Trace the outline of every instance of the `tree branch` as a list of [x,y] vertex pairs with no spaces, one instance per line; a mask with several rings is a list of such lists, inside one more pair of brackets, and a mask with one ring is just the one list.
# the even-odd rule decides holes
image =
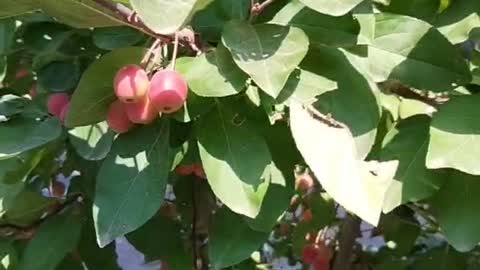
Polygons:
[[260,3],[254,3],[254,1],[252,1],[252,4],[250,12],[250,21],[251,21],[265,10],[268,6],[272,4],[275,0],[267,0],[263,2],[259,4]]
[[431,97],[427,95],[424,95],[413,90],[406,86],[405,86],[398,82],[394,81],[388,81],[383,83],[379,83],[379,86],[384,89],[403,98],[416,100],[424,103],[435,108],[437,108],[448,100],[448,97],[442,96],[437,96]]
[[360,236],[360,226],[361,220],[357,217],[353,215],[347,215],[342,226],[340,231],[339,246],[339,250],[336,255],[334,261],[333,270],[352,270],[352,257],[356,241],[356,238]]

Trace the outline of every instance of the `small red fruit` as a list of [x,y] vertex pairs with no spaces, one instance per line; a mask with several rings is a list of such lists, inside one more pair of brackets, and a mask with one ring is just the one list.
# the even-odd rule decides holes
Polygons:
[[128,118],[134,123],[141,124],[148,124],[154,121],[159,115],[158,111],[154,108],[150,101],[148,97],[145,97],[144,99],[136,103],[131,103],[125,104],[125,107]]
[[195,165],[179,165],[175,170],[176,173],[181,176],[188,176],[195,172]]
[[57,117],[60,117],[62,110],[67,103],[69,103],[70,99],[69,95],[64,93],[58,93],[50,96],[47,103],[48,112],[53,115]]
[[68,102],[62,109],[62,110],[60,114],[59,119],[62,121],[60,122],[65,122],[65,120],[68,114],[70,106],[70,102]]
[[124,103],[134,103],[139,101],[143,99],[146,95],[149,89],[150,85],[149,79],[147,74],[144,69],[137,65],[127,65],[119,70],[116,75],[114,79],[114,88],[116,96]]
[[128,117],[125,109],[124,104],[118,100],[116,101],[110,105],[109,110],[107,116],[107,122],[110,128],[115,131],[115,132],[120,134],[129,131],[134,125],[135,124],[131,122]]
[[61,182],[55,181],[53,181],[50,186],[50,192],[51,196],[56,197],[63,197],[65,194],[66,189],[65,185]]
[[204,170],[202,165],[200,164],[194,164],[193,167],[193,172],[198,178],[205,179],[207,178]]
[[317,259],[313,264],[313,270],[329,270],[330,268],[330,262],[328,261],[323,260],[319,260]]
[[161,70],[154,75],[151,81],[151,87],[149,92],[149,96],[151,101],[158,111],[165,113],[172,113],[182,108],[187,98],[188,92],[188,87],[186,82],[178,72],[171,70]]
[[302,192],[306,192],[312,188],[313,186],[314,188],[314,181],[313,179],[310,175],[305,173],[297,177],[295,183],[295,187],[297,191]]
[[311,210],[309,209],[308,209],[304,211],[303,214],[303,221],[308,222],[309,222],[313,219],[313,215]]
[[304,247],[302,253],[302,260],[304,264],[310,265],[314,263],[317,258],[318,254],[318,250],[316,246],[313,244],[309,244]]

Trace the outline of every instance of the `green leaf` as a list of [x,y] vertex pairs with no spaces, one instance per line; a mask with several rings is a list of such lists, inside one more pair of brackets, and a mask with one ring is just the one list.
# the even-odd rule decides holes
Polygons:
[[159,34],[172,34],[181,29],[188,22],[195,11],[202,9],[214,0],[185,0],[180,2],[167,0],[130,0],[130,3],[143,21],[150,29]]
[[246,88],[246,81],[248,77],[245,73],[236,66],[228,50],[220,44],[215,51],[212,51],[194,58],[180,58],[177,62],[177,69],[184,77],[187,80],[189,88],[197,95],[205,97],[220,97],[234,95],[242,91]]
[[478,206],[480,202],[480,198],[478,195],[480,191],[480,179],[479,177],[466,174],[452,170],[448,180],[437,194],[433,200],[432,205],[441,229],[449,243],[457,250],[461,252],[467,252],[474,248],[480,240],[480,232],[478,228],[480,225],[480,219],[478,215]]
[[82,219],[78,212],[79,209],[75,209],[63,214],[54,216],[41,226],[33,239],[29,243],[24,252],[19,265],[18,270],[55,270],[57,266],[67,254],[71,252],[76,246],[80,236],[82,224]]
[[216,109],[201,118],[196,127],[200,155],[210,185],[215,195],[233,211],[253,218],[258,214],[269,182],[261,183],[266,167],[271,163],[272,159],[266,142],[253,128],[247,119],[230,109],[231,104],[223,104],[216,100]]
[[353,16],[358,22],[360,25],[360,32],[358,36],[358,40],[357,44],[362,45],[370,45],[374,39],[375,33],[375,18],[373,0],[365,0],[360,4],[352,10]]
[[7,95],[0,96],[0,115],[7,116],[5,117],[10,117],[17,114],[22,112],[28,100],[28,99],[13,95],[9,94],[5,94]]
[[37,73],[39,86],[52,92],[64,92],[71,89],[75,88],[79,79],[81,74],[79,64],[73,61],[55,61],[43,66]]
[[336,0],[334,4],[329,0],[299,0],[307,6],[321,13],[327,14],[335,16],[339,16],[344,15],[350,11],[364,0]]
[[371,224],[376,225],[379,220],[387,189],[391,182],[398,165],[398,161],[391,161],[382,163],[370,162],[364,162],[358,159],[355,142],[349,129],[339,122],[337,127],[326,123],[327,117],[313,111],[304,109],[300,104],[290,105],[290,121],[292,133],[298,148],[307,163],[319,180],[322,186],[333,199],[347,209]]
[[448,8],[441,13],[435,20],[434,24],[444,36],[445,36],[454,44],[460,43],[468,39],[470,31],[474,28],[480,26],[480,2],[468,0],[456,0],[451,2]]
[[222,38],[223,44],[229,49],[233,56],[234,60],[241,69],[250,75],[256,84],[269,95],[275,98],[284,87],[290,75],[298,65],[307,53],[309,43],[308,38],[303,31],[297,28],[270,24],[262,24],[253,26],[241,21],[231,21],[225,26]]
[[465,61],[453,45],[433,27],[427,23],[414,18],[399,15],[387,14],[377,14],[376,21],[375,39],[369,48],[369,56],[371,63],[371,71],[376,81],[384,81],[388,79],[398,80],[408,86],[418,89],[439,92],[452,90],[459,85],[463,85],[471,82],[471,75]]
[[444,105],[440,107],[439,111],[434,115],[430,129],[430,140],[426,162],[426,166],[431,169],[442,168],[453,168],[471,174],[480,175],[480,169],[478,165],[477,158],[480,154],[480,123],[478,119],[480,112],[477,107],[480,101],[480,95],[473,95],[467,96],[454,97]]
[[169,123],[165,120],[161,120],[156,124],[139,128],[127,134],[121,135],[116,139],[111,151],[102,165],[98,174],[93,213],[98,243],[102,248],[118,237],[137,229],[151,218],[158,210],[163,199],[173,156],[169,144]]
[[218,0],[212,2],[205,8],[196,12],[192,20],[191,24],[196,32],[200,33],[203,39],[211,41],[216,41],[220,40],[224,25],[231,20],[244,20],[248,19],[250,12],[250,0]]
[[269,233],[253,231],[242,219],[242,217],[231,212],[226,209],[222,209],[215,215],[212,227],[210,232],[209,247],[209,256],[212,269],[216,270],[235,265],[245,260],[264,243],[268,237]]
[[307,34],[311,45],[328,45],[333,46],[352,45],[356,44],[360,30],[359,23],[351,16],[335,17],[319,13],[307,7],[297,0],[289,2],[282,10],[280,10],[270,22],[271,23],[282,25],[288,25],[300,28]]
[[381,160],[399,160],[399,166],[394,179],[387,193],[384,211],[388,212],[400,205],[407,202],[415,202],[427,198],[439,190],[444,180],[442,172],[437,170],[429,170],[425,166],[429,137],[429,132],[430,118],[424,115],[418,115],[400,122],[393,128],[389,132],[385,137],[380,155]]
[[7,208],[2,209],[0,223],[5,224],[14,224],[18,226],[28,226],[32,224],[36,221],[42,218],[42,217],[51,207],[57,203],[55,200],[44,197],[41,194],[29,191],[24,191],[19,193]]
[[375,94],[378,90],[376,85],[367,75],[360,73],[368,69],[368,62],[366,58],[362,56],[346,50],[324,47],[319,47],[315,50],[311,50],[302,63],[302,68],[337,82],[338,90],[334,91],[328,92],[318,97],[318,101],[313,106],[321,112],[332,116],[337,120],[347,125],[354,136],[359,159],[365,159],[372,148],[377,131],[377,127],[380,119],[380,111]]
[[391,4],[381,10],[385,12],[414,17],[425,21],[430,22],[436,17],[440,6],[440,1],[438,0],[391,0]]
[[[470,269],[467,266],[467,262],[465,254],[460,253],[456,251],[446,244],[444,247],[432,249],[425,253],[421,256],[416,259],[408,269],[414,270],[437,269]],[[475,269],[475,265],[471,268]]]
[[17,268],[18,260],[18,256],[16,251],[13,245],[5,240],[0,241],[0,269],[3,270],[13,270]]
[[10,20],[1,20],[0,23],[0,56],[4,55],[9,53],[11,47],[14,41],[16,27],[15,22],[15,20],[14,20],[8,19]]
[[1,1],[0,2],[0,18],[3,18],[15,16],[35,10],[35,8],[30,4],[30,0],[3,0]]
[[139,64],[144,54],[144,48],[129,47],[115,50],[103,56],[92,64],[89,67],[83,74],[77,87],[72,97],[69,113],[65,124],[69,127],[84,126],[100,122],[105,120],[109,105],[116,99],[113,88],[113,81],[115,76],[119,69],[128,64]]
[[182,227],[174,221],[163,217],[159,215],[157,215],[137,230],[127,235],[128,240],[141,252],[146,256],[147,261],[161,260],[163,264],[165,261],[170,269],[192,269],[192,255],[186,251],[182,237]]
[[392,251],[395,255],[402,256],[408,256],[414,247],[421,232],[421,227],[415,219],[416,218],[406,215],[402,215],[403,213],[400,208],[398,212],[393,212],[392,214],[383,216],[381,222],[380,227],[384,235],[385,241],[388,242],[390,241],[395,243],[396,247]]
[[60,21],[71,26],[78,28],[103,27],[122,25],[124,23],[110,12],[104,9],[92,0],[27,0],[20,0],[24,2],[30,2],[34,6],[41,8],[46,13]]
[[105,158],[109,152],[111,148],[115,134],[113,131],[109,130],[108,126],[106,122],[102,122],[89,126],[77,127],[73,129],[69,130],[69,138],[70,142],[80,156],[87,160],[101,160]]
[[57,139],[61,136],[62,130],[61,123],[56,119],[50,118],[43,121],[38,121],[31,119],[17,119],[2,123],[0,123],[0,160],[18,155],[19,154],[46,144]]
[[122,47],[133,46],[139,42],[143,39],[143,35],[139,30],[128,27],[107,27],[105,28],[98,28],[94,29],[92,36],[94,44],[99,48],[107,50],[112,50],[117,49]]
[[295,102],[304,104],[308,105],[314,103],[318,98],[322,94],[334,90],[338,88],[337,82],[331,80],[325,77],[306,70],[296,69],[290,76],[285,86],[279,94],[276,100],[280,103],[284,103],[288,104],[291,102]]

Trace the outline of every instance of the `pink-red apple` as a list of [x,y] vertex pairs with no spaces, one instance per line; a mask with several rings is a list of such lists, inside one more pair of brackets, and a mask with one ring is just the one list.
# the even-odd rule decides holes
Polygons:
[[107,115],[107,123],[112,130],[120,134],[128,132],[134,125],[134,123],[130,121],[126,112],[125,105],[120,101],[118,100],[116,101],[110,105]]
[[149,89],[150,85],[149,79],[147,74],[143,68],[137,65],[127,65],[119,70],[116,75],[114,79],[114,87],[115,93],[119,100],[125,103],[135,103],[141,100],[146,96]]
[[58,93],[50,96],[47,103],[48,112],[53,115],[57,117],[60,117],[62,111],[65,105],[69,103],[70,99],[69,95],[64,93]]
[[139,101],[136,103],[129,103],[125,104],[126,113],[131,122],[139,124],[148,124],[154,121],[159,115],[158,111],[154,108],[147,95],[143,100]]
[[188,92],[188,87],[186,82],[179,73],[173,70],[161,70],[156,73],[152,78],[150,87],[149,96],[152,103],[157,110],[163,113],[172,113],[182,108],[187,98]]

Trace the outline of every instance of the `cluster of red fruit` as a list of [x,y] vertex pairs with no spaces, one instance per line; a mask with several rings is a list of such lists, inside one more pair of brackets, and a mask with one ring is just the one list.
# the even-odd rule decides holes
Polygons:
[[118,133],[124,133],[130,130],[136,124],[148,124],[152,122],[163,113],[172,113],[182,108],[187,98],[188,88],[186,81],[181,76],[181,75],[173,70],[161,70],[155,73],[150,81],[145,70],[139,66],[135,65],[127,65],[119,70],[114,79],[114,89],[118,100],[111,104],[107,116],[107,122],[110,128]]

